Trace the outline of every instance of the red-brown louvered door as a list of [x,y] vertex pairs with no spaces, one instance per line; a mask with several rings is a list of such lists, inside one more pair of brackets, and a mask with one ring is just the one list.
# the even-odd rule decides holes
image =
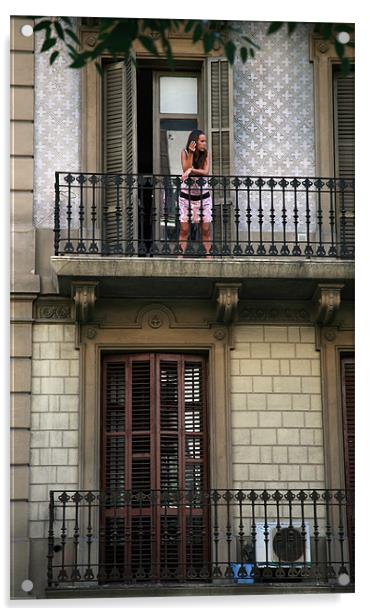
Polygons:
[[101,489],[107,495],[101,523],[101,559],[104,573],[109,579],[155,581],[166,579],[181,580],[189,578],[206,577],[204,565],[208,560],[208,513],[200,495],[207,489],[206,364],[204,357],[150,353],[137,355],[112,355],[103,357],[102,400],[102,438]]
[[351,504],[347,509],[347,517],[349,544],[352,574],[353,577],[354,559],[354,503],[355,481],[355,361],[354,356],[342,357],[342,401],[343,423],[344,458],[345,470],[345,478],[346,488],[351,496]]

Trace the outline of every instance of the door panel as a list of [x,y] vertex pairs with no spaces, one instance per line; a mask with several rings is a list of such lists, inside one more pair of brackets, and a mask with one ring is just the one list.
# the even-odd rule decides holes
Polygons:
[[103,357],[102,402],[102,440],[101,489],[108,492],[101,520],[103,539],[101,546],[102,571],[110,579],[143,580],[206,578],[204,566],[209,559],[208,524],[208,509],[203,500],[203,493],[207,488],[206,381],[206,363],[204,358],[184,355],[151,354],[141,355],[117,355]]

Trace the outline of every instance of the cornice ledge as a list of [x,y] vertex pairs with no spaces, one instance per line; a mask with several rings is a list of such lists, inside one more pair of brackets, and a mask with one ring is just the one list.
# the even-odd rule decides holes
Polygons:
[[321,283],[317,285],[317,287],[312,299],[314,306],[314,313],[316,322],[320,325],[328,325],[332,323],[336,314],[339,309],[341,301],[341,291],[344,286],[343,284],[327,283],[329,284]]

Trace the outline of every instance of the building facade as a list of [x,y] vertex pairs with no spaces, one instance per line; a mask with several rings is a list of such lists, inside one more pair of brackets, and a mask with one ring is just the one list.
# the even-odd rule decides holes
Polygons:
[[[290,39],[282,32],[267,38],[265,23],[234,24],[262,46],[255,58],[232,66],[216,50],[209,56],[183,32],[172,34],[175,70],[137,44],[134,63],[101,55],[102,78],[92,63],[80,71],[68,69],[67,56],[50,66],[38,36],[24,37],[20,29],[33,21],[17,16],[11,19],[12,233],[12,495],[12,598],[90,596],[152,592],[245,592],[310,591],[353,591],[354,387],[354,71],[342,78],[333,45],[313,34],[309,25],[301,25]],[[198,190],[210,192],[213,203],[212,246],[207,256],[197,223],[190,226],[185,256],[179,251],[178,218],[180,151],[191,129],[204,128],[213,160],[209,183]],[[98,30],[93,20],[75,20],[74,25],[86,49],[94,47]]]

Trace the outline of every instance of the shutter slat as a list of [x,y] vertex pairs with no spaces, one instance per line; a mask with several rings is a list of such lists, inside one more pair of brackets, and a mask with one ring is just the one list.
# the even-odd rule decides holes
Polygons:
[[[105,533],[105,542],[101,553],[108,573],[113,570],[114,564],[124,565],[135,574],[153,576],[153,560],[157,565],[159,579],[166,579],[170,567],[172,577],[193,575],[189,572],[190,565],[199,574],[204,562],[209,559],[208,518],[201,499],[195,497],[186,508],[178,509],[176,493],[178,489],[198,492],[207,489],[207,458],[205,429],[206,395],[205,360],[184,355],[164,355],[151,353],[146,355],[112,356],[103,358],[103,405],[102,420],[103,434],[102,489],[119,488],[118,496],[107,500],[101,527]],[[161,490],[161,499],[154,508],[150,490]],[[124,499],[124,490],[131,490],[131,502],[128,507]]]
[[[336,175],[343,178],[354,177],[355,171],[355,99],[354,72],[352,71],[347,77],[343,77],[339,72],[335,72],[333,77],[334,97],[334,115],[336,162]],[[338,210],[341,217],[343,208],[345,212],[345,219],[346,223],[344,229],[339,218],[340,232],[341,240],[349,251],[354,251],[355,239],[355,227],[354,212],[355,206],[354,195],[349,193],[344,193],[344,199],[340,194],[338,201]]]
[[346,479],[346,487],[354,491],[355,483],[355,367],[354,358],[342,358],[342,389],[343,411],[343,421],[344,443],[345,457]]

